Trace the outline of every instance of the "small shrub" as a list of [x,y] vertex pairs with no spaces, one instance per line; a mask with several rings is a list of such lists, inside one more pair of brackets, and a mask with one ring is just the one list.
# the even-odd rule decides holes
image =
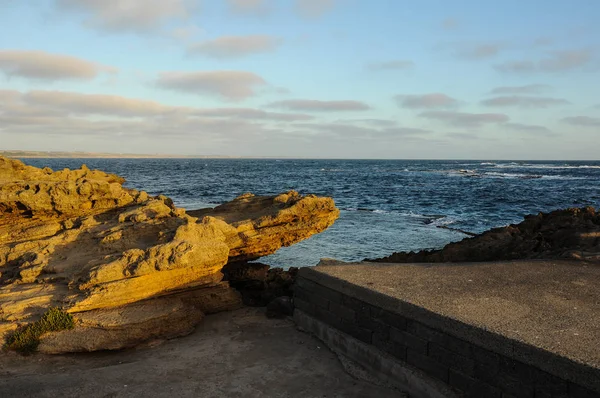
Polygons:
[[27,354],[35,352],[40,342],[40,338],[44,333],[69,329],[74,328],[74,321],[72,316],[58,308],[52,307],[38,321],[18,329],[7,338],[5,346],[6,348],[18,351]]

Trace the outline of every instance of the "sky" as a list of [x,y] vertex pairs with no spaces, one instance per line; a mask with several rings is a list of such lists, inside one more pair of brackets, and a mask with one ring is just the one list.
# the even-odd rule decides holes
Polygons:
[[78,151],[145,154],[344,158],[439,159],[600,159],[600,1],[594,0],[179,0],[0,0],[0,150]]

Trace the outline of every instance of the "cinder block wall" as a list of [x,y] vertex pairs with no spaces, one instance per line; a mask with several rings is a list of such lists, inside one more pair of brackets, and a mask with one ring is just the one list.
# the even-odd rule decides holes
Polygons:
[[[523,345],[521,353],[534,352],[535,361],[558,361],[555,366],[550,365],[543,367],[559,369],[552,374],[533,365],[514,359],[514,355],[507,355],[507,350],[483,344],[476,344],[440,328],[428,326],[423,322],[423,311],[419,321],[408,315],[390,311],[357,298],[327,285],[326,281],[322,284],[307,278],[307,270],[299,274],[294,290],[294,301],[296,308],[334,328],[390,354],[400,361],[420,370],[429,376],[445,383],[466,397],[487,398],[585,398],[600,397],[600,391],[595,391],[595,386],[585,382],[591,377],[594,385],[594,369],[561,359],[550,353],[540,353],[538,349]],[[581,379],[584,383],[572,381],[561,372],[561,365],[566,373],[576,376],[581,371]],[[486,342],[486,331],[478,329],[479,342]],[[489,332],[490,342],[498,341],[498,336]],[[511,344],[512,352],[519,349],[519,345]]]

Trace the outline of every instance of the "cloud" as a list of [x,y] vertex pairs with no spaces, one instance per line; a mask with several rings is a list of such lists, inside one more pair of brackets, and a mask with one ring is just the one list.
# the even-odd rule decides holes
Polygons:
[[112,67],[103,65],[67,55],[54,54],[42,51],[0,50],[0,70],[9,77],[13,76],[36,80],[52,81],[63,80],[92,80],[102,72],[116,73],[117,69]]
[[486,113],[480,114],[445,111],[430,111],[419,114],[420,117],[445,122],[450,125],[458,127],[479,127],[488,124],[508,122],[509,118],[508,116],[504,114]]
[[412,69],[415,65],[413,61],[407,60],[392,60],[394,61],[389,61],[377,63],[372,63],[367,65],[367,69],[375,71],[392,70],[403,70]]
[[458,55],[465,58],[476,59],[483,59],[493,57],[499,53],[503,46],[497,43],[489,43],[487,44],[482,44],[472,45],[466,46],[458,51]]
[[336,0],[295,0],[295,8],[298,14],[303,17],[308,18],[317,18],[322,16],[333,8],[335,4]]
[[398,95],[394,97],[397,103],[400,107],[414,109],[421,109],[444,108],[454,107],[458,105],[459,101],[442,93],[430,93],[432,94],[414,95]]
[[188,0],[71,0],[57,0],[57,10],[64,12],[81,12],[88,16],[84,23],[88,26],[98,30],[113,32],[128,32],[145,33],[156,30],[161,27],[168,21],[174,19],[184,19],[192,13],[192,2]]
[[561,119],[561,122],[576,126],[591,127],[600,127],[600,118],[584,116],[576,116],[574,117],[569,117]]
[[211,109],[198,109],[190,112],[191,115],[210,117],[232,117],[241,119],[258,120],[283,121],[302,121],[314,119],[314,116],[305,114],[269,112],[251,108],[213,108]]
[[203,31],[202,29],[195,25],[190,25],[184,26],[177,27],[171,30],[169,34],[172,38],[177,40],[184,41],[190,40],[192,37],[197,35]]
[[256,95],[256,88],[267,85],[266,81],[261,77],[255,73],[244,71],[238,71],[222,70],[220,71],[207,71],[185,72],[175,71],[161,72],[157,80],[157,85],[162,88],[184,92],[198,94],[218,95],[230,100],[238,101]]
[[535,72],[537,68],[536,64],[532,61],[509,61],[504,63],[493,66],[497,71],[505,73],[530,73]]
[[32,117],[49,116],[65,117],[72,116],[91,116],[98,115],[123,118],[154,117],[190,117],[223,118],[272,121],[303,121],[315,118],[308,114],[271,112],[250,108],[202,108],[175,106],[171,106],[152,101],[111,95],[97,94],[85,94],[73,92],[36,90],[24,93],[12,90],[0,90],[0,113],[14,117],[28,116]]
[[26,104],[42,106],[61,110],[68,114],[88,115],[92,114],[135,117],[136,116],[149,116],[161,114],[167,112],[170,108],[153,101],[134,99],[111,95],[89,95],[72,92],[52,91],[43,91],[37,90],[24,94],[23,99]]
[[550,57],[543,59],[539,62],[539,68],[544,71],[552,72],[556,72],[574,69],[582,66],[588,63],[591,59],[591,52],[588,50],[573,50],[569,51],[561,51],[553,53]]
[[224,36],[211,40],[193,44],[188,47],[188,53],[195,55],[203,55],[209,57],[221,59],[233,58],[237,58],[259,53],[264,53],[273,51],[281,44],[281,40],[277,38],[265,35],[251,35],[249,36]]
[[396,121],[387,119],[346,119],[342,120],[338,120],[334,123],[343,124],[354,124],[354,123],[370,125],[380,127],[390,127],[395,126],[398,124]]
[[459,133],[455,132],[453,133],[449,133],[445,135],[448,136],[448,137],[461,140],[475,140],[480,138],[480,137],[474,134],[468,133]]
[[458,19],[451,17],[447,17],[449,18],[444,19],[441,24],[443,28],[444,29],[448,31],[456,30],[456,29],[460,27],[460,22]]
[[512,95],[514,96],[502,96],[489,99],[482,101],[481,104],[487,106],[505,107],[514,106],[525,108],[547,108],[551,106],[570,104],[570,102],[564,99],[545,97],[535,97]]
[[505,46],[505,44],[495,42],[481,43],[459,42],[453,42],[449,43],[444,43],[439,45],[439,48],[450,51],[454,56],[467,59],[476,60],[480,60],[490,58],[496,56]]
[[536,134],[549,135],[547,136],[553,135],[557,135],[545,126],[516,123],[506,123],[501,126],[509,129],[524,132]]
[[242,15],[262,15],[267,14],[270,10],[270,4],[269,0],[226,0],[227,3],[231,12],[235,14]]
[[511,61],[496,65],[495,69],[501,72],[508,73],[526,73],[543,72],[548,73],[569,71],[577,69],[582,67],[589,63],[592,59],[592,54],[590,50],[569,50],[565,51],[558,51],[550,53],[547,57],[537,61],[527,60],[515,61]]
[[431,131],[419,128],[401,127],[383,127],[379,128],[371,127],[359,126],[349,123],[341,123],[335,122],[333,123],[297,123],[295,126],[316,131],[339,138],[346,139],[350,138],[363,140],[380,139],[386,139],[401,138],[405,140],[423,139],[419,136],[431,134]]
[[363,102],[350,100],[327,101],[296,99],[294,100],[284,100],[271,103],[267,106],[299,111],[329,112],[344,111],[363,111],[371,109],[368,105]]
[[498,87],[494,88],[491,92],[493,94],[537,94],[549,90],[551,87],[547,85],[537,84],[530,84],[532,85],[516,86],[508,86]]
[[554,44],[554,40],[550,38],[546,37],[540,37],[536,39],[535,39],[533,43],[534,47],[545,47]]

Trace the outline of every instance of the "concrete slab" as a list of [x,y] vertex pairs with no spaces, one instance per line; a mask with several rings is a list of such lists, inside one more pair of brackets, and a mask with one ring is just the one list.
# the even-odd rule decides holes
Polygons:
[[[410,315],[431,326],[444,328],[471,341],[481,338],[488,345],[497,344],[489,349],[523,360],[527,363],[536,362],[534,348],[600,370],[600,264],[566,261],[515,261],[509,262],[430,264],[389,264],[375,263],[341,264],[331,263],[301,270],[301,276],[392,311]],[[560,366],[559,361],[546,366]],[[565,368],[553,369],[560,374]],[[432,313],[440,316],[432,318]]]

